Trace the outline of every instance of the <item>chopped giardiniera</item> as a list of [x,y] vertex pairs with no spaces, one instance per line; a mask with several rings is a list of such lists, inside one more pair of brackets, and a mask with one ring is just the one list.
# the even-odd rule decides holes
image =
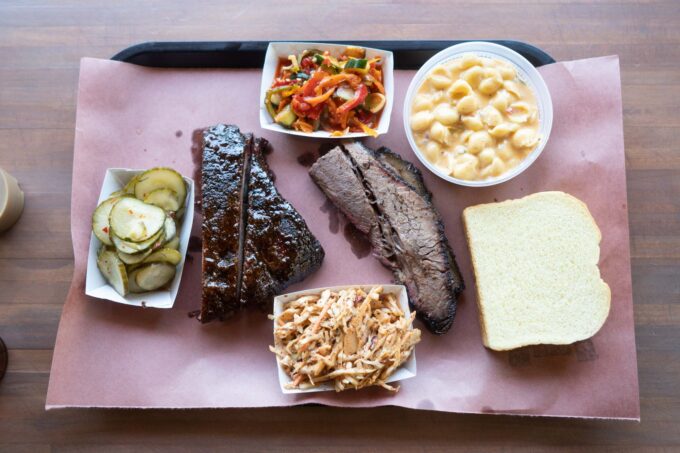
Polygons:
[[[384,105],[383,66],[381,57],[367,58],[366,49],[349,45],[340,55],[331,55],[331,52],[317,49],[308,49],[296,56],[290,55],[279,63],[274,80],[265,95],[264,102],[267,111],[273,120],[282,127],[308,133],[320,130],[327,131],[333,136],[343,135],[348,132],[374,133],[377,128]],[[383,97],[372,96],[373,101],[368,108],[364,102],[366,97],[375,93]]]

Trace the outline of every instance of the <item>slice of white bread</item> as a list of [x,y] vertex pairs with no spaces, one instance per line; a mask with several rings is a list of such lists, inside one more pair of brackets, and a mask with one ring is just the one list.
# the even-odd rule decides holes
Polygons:
[[507,350],[534,344],[568,344],[591,337],[602,327],[609,313],[611,296],[610,287],[601,279],[598,267],[601,233],[586,205],[577,198],[562,192],[539,192],[520,199],[467,207],[462,214],[476,280],[479,312],[484,346],[494,350]]

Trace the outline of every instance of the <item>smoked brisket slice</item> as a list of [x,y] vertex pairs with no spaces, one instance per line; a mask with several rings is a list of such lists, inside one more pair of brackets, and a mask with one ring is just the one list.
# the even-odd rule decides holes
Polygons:
[[[421,171],[414,165],[389,149],[385,147],[381,147],[376,152],[377,157],[386,167],[390,167],[415,190],[429,202],[431,202],[432,197],[431,193],[425,184]],[[449,258],[455,288],[459,288],[457,294],[461,292],[464,288],[464,282],[456,261],[454,253],[447,239],[446,243],[448,248]],[[442,236],[444,236],[444,227],[443,222],[439,221]]]
[[320,267],[324,257],[324,251],[319,242],[309,230],[305,221],[289,202],[280,195],[273,182],[264,155],[270,143],[263,139],[256,139],[252,148],[249,169],[246,230],[244,241],[244,269],[242,281],[241,302],[268,310],[275,295],[291,284],[300,281]]
[[406,160],[386,147],[382,147],[375,151],[376,157],[384,166],[393,171],[422,196],[427,200],[430,201],[432,197],[423,180],[422,174],[418,168],[410,162]]
[[204,135],[202,183],[203,222],[202,226],[203,248],[202,306],[198,319],[204,323],[216,319],[224,320],[245,306],[269,307],[274,296],[287,286],[304,278],[319,268],[324,257],[324,250],[293,206],[280,196],[273,182],[263,153],[269,146],[265,140],[242,134],[236,126],[217,125],[207,130]]
[[430,200],[430,196],[419,172],[389,150],[375,152],[358,143],[351,143],[334,149],[318,160],[310,170],[311,177],[327,196],[348,218],[360,230],[366,233],[371,241],[374,255],[393,272],[396,282],[406,285],[411,304],[428,327],[435,333],[444,333],[450,328],[455,316],[456,299],[464,286],[445,235],[440,217]]

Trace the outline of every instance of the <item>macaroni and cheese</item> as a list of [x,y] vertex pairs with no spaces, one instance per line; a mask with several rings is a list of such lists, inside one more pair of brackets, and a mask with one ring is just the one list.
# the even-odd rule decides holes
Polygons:
[[470,54],[435,66],[427,75],[415,94],[411,107],[410,125],[415,143],[426,159],[442,173],[464,180],[483,180],[497,177],[515,167],[535,149],[541,139],[539,132],[539,121],[536,97],[530,88],[518,78],[514,65],[504,61]]

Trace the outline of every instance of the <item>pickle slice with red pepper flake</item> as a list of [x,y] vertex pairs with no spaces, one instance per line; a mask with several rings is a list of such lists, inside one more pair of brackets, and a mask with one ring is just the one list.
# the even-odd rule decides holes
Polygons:
[[114,204],[109,215],[109,222],[113,234],[126,241],[137,243],[146,241],[154,236],[163,228],[166,218],[166,214],[164,210],[156,206],[151,205],[132,197],[124,197]]
[[95,210],[92,217],[92,228],[95,235],[102,243],[109,246],[113,245],[110,236],[110,229],[109,216],[113,207],[122,197],[120,196],[116,196],[103,201]]
[[180,207],[184,206],[187,193],[187,188],[183,178],[180,174],[171,168],[162,167],[158,167],[145,171],[139,175],[137,184],[135,186],[135,195],[138,199],[142,200],[150,193],[154,190],[162,188],[167,188],[172,190],[177,194]]

